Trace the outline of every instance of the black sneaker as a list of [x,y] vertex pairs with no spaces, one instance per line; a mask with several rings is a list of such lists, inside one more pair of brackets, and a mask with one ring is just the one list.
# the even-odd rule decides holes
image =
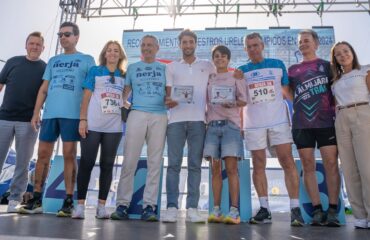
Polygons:
[[254,217],[250,218],[249,223],[252,224],[258,224],[263,223],[263,224],[267,223],[271,223],[271,214],[268,210],[267,208],[260,207],[259,211],[257,213]]
[[58,217],[71,217],[72,215],[73,207],[74,209],[73,203],[73,199],[71,198],[66,198],[63,202],[62,208],[59,210],[58,211],[56,215]]
[[38,198],[32,198],[28,200],[25,206],[24,206],[19,209],[19,213],[24,214],[38,214],[43,213],[42,205],[42,201]]
[[301,211],[299,207],[296,207],[291,209],[291,226],[295,226],[300,227],[304,225],[304,221],[302,217]]
[[339,227],[341,226],[339,221],[338,218],[337,212],[336,209],[330,208],[329,208],[327,212],[326,226],[333,227]]
[[311,225],[314,226],[321,226],[325,225],[326,217],[325,213],[320,209],[317,209],[313,211],[313,215]]
[[110,217],[113,220],[128,220],[129,218],[128,214],[127,210],[128,212],[128,207],[124,205],[120,205],[116,208],[115,212],[112,213]]
[[144,209],[143,209],[141,217],[142,220],[152,222],[158,221],[157,214],[155,212],[155,207],[154,207],[150,205],[149,205]]

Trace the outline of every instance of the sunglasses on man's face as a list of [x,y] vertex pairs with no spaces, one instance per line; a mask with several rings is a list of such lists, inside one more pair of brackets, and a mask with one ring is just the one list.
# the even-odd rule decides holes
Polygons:
[[111,84],[115,84],[115,79],[114,72],[110,72],[109,74],[110,78],[109,81]]
[[58,32],[57,34],[60,39],[63,35],[68,38],[69,37],[72,35],[75,35],[71,32]]

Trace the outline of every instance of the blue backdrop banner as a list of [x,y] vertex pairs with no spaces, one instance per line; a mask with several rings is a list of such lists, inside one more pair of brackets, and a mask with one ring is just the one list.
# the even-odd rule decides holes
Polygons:
[[[47,213],[56,213],[61,207],[65,196],[65,188],[63,171],[64,167],[64,161],[62,156],[56,156],[53,160],[45,188],[43,202],[43,210]],[[140,219],[142,211],[143,195],[146,181],[147,169],[147,159],[142,157],[138,163],[134,178],[134,190],[130,207],[128,211],[129,213],[129,217],[133,219]],[[87,201],[87,205],[91,205],[96,206],[99,186],[98,185],[99,172],[100,172],[98,164],[96,165],[92,172],[88,190]],[[121,164],[115,164],[113,171],[113,178],[109,194],[106,205],[109,207],[115,207],[117,188],[122,166]],[[161,208],[162,177],[163,175],[163,165],[161,170],[157,205],[158,205],[157,209]],[[158,219],[160,216],[160,211],[157,211]],[[78,196],[76,190],[74,196]],[[75,206],[77,203],[75,200]]]
[[[195,31],[198,38],[196,52],[197,57],[204,59],[211,59],[211,50],[216,45],[222,44],[227,46],[231,52],[231,56],[230,67],[234,68],[244,64],[249,60],[244,49],[244,39],[245,35],[254,32],[260,33],[263,39],[265,46],[264,54],[266,58],[276,58],[282,60],[288,67],[302,60],[302,56],[298,48],[297,41],[298,34],[301,29],[213,29],[211,30],[205,30]],[[157,60],[166,63],[180,59],[182,55],[178,43],[178,36],[181,30],[165,30],[167,31],[153,32],[127,31],[123,32],[123,45],[127,54],[129,63],[133,63],[140,60],[140,50],[141,38],[145,35],[150,34],[156,36],[159,42],[160,48],[157,54]],[[319,37],[320,45],[317,53],[319,57],[329,61],[330,50],[335,41],[333,28],[329,27],[327,28],[315,28],[314,30],[318,33]]]
[[[252,215],[251,196],[251,189],[250,166],[250,159],[245,159],[238,162],[238,167],[239,179],[240,183],[239,204],[240,217],[242,222],[247,222]],[[223,180],[222,184],[221,207],[222,212],[224,216],[228,213],[231,205],[229,190],[228,183],[228,179],[226,171],[224,161],[222,164],[222,176]],[[214,203],[213,199],[212,182],[212,172],[210,167],[209,176],[209,181],[210,185],[209,192],[209,214],[213,209]]]
[[[309,223],[312,221],[312,217],[313,207],[311,201],[307,192],[304,185],[303,178],[303,173],[301,160],[296,160],[296,164],[300,179],[300,189],[299,194],[300,206],[305,223]],[[321,160],[316,160],[316,174],[320,195],[321,203],[325,212],[328,208],[329,204],[328,196],[327,183],[325,177],[325,173],[323,164]],[[338,201],[338,209],[337,211],[340,223],[344,224],[346,223],[345,219],[344,202],[343,204],[342,194],[340,194]]]

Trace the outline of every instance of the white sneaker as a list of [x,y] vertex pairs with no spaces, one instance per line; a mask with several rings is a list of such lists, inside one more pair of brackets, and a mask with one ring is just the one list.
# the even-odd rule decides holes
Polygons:
[[105,207],[105,205],[98,204],[96,211],[96,218],[99,219],[108,219],[110,218],[110,214],[107,211]]
[[164,215],[161,220],[164,222],[173,223],[175,223],[177,221],[178,213],[178,209],[174,207],[169,207]]
[[355,219],[355,221],[354,225],[356,229],[364,229],[368,228],[368,224],[367,219]]
[[187,222],[200,223],[205,223],[205,218],[202,217],[199,212],[198,209],[194,208],[189,208],[188,210],[187,208],[186,220]]
[[84,213],[85,209],[85,205],[79,204],[73,209],[71,218],[76,219],[83,219],[85,218]]
[[9,213],[17,213],[19,212],[20,202],[15,200],[10,200],[8,204],[7,211]]

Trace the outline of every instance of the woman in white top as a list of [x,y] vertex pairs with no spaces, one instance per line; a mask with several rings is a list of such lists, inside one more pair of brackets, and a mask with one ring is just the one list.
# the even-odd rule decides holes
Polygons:
[[370,80],[370,65],[364,66],[360,65],[353,47],[348,42],[339,42],[334,45],[331,51],[331,60],[333,75],[333,83],[332,88],[337,104],[337,112],[335,124],[338,145],[339,155],[346,184],[348,195],[353,211],[355,220],[355,228],[370,228],[370,126],[370,108],[369,104]]
[[95,66],[90,69],[88,75],[83,83],[84,94],[81,105],[79,132],[81,136],[81,156],[77,178],[77,192],[78,204],[72,213],[72,218],[80,219],[84,218],[84,206],[85,202],[92,170],[95,164],[99,147],[100,149],[100,160],[99,162],[100,168],[98,204],[96,213],[96,217],[100,219],[105,219],[110,217],[105,208],[105,203],[111,186],[112,176],[112,171],[119,143],[122,137],[122,133],[123,127],[121,119],[122,94],[124,83],[124,76],[127,62],[127,58],[125,52],[118,41],[108,41],[102,50],[99,57],[99,66]]

